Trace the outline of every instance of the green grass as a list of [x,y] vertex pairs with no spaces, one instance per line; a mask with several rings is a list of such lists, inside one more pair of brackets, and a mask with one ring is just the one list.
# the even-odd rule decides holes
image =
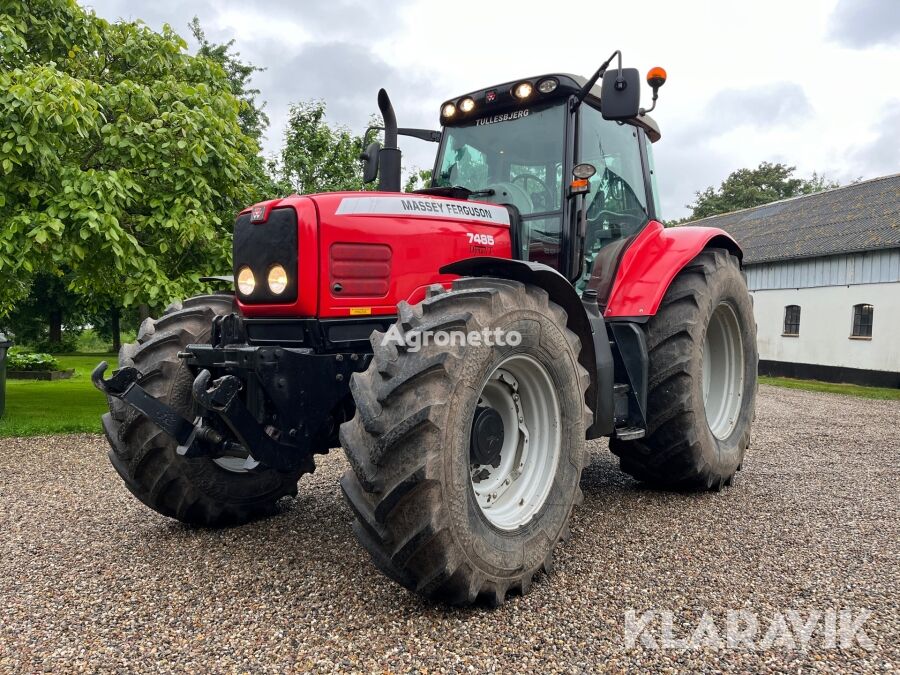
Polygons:
[[[58,358],[63,369],[75,368],[76,373],[71,379],[51,382],[8,380],[6,394],[6,412],[0,420],[0,437],[27,436],[61,433],[88,432],[101,433],[100,416],[107,410],[105,397],[90,383],[90,373],[99,361],[106,359],[114,369],[117,357],[110,353],[60,355]],[[759,383],[809,391],[833,393],[883,400],[900,400],[900,389],[880,388],[806,380],[760,376]]]
[[84,432],[101,433],[100,416],[107,410],[105,397],[91,385],[90,373],[100,360],[107,360],[114,369],[117,357],[113,354],[79,354],[57,356],[62,369],[75,368],[75,375],[70,379],[50,382],[19,380],[7,380],[6,391],[6,412],[0,420],[0,437],[41,435],[46,434]]
[[833,393],[882,400],[900,400],[900,389],[872,387],[849,384],[831,383],[814,380],[804,380],[780,377],[759,376],[759,383],[794,389],[817,392]]

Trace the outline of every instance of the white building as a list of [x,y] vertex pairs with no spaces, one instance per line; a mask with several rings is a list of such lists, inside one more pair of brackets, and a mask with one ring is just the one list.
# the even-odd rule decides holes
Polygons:
[[900,173],[818,193],[695,221],[689,224],[719,227],[730,233],[743,248],[748,285],[753,296],[759,338],[760,373],[892,387],[900,387]]

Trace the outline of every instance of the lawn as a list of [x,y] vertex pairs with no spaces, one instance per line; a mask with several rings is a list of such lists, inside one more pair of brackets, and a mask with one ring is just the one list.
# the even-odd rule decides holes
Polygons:
[[816,392],[835,393],[873,399],[888,400],[900,400],[900,389],[871,387],[849,384],[830,383],[813,380],[804,380],[779,377],[759,376],[759,383],[782,387]]
[[113,369],[118,361],[115,354],[88,354],[58,356],[62,369],[74,368],[76,372],[72,379],[49,382],[22,380],[7,380],[6,401],[6,412],[0,420],[0,437],[21,436],[74,432],[101,433],[100,416],[107,410],[105,396],[94,388],[90,380],[91,370],[102,360],[106,360]]
[[[112,370],[116,363],[116,354],[80,354],[58,356],[62,369],[74,368],[76,372],[72,379],[50,382],[7,380],[6,413],[0,420],[0,437],[25,436],[59,433],[84,432],[101,433],[100,416],[107,410],[105,397],[91,385],[90,373],[99,361],[107,360]],[[761,376],[759,383],[810,391],[834,393],[886,400],[900,400],[900,389],[880,388]]]

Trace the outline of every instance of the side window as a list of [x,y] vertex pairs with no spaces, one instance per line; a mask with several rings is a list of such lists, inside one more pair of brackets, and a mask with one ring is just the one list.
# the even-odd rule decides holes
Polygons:
[[853,307],[853,320],[851,337],[864,338],[871,338],[873,325],[874,313],[874,307],[870,304],[858,304]]
[[645,135],[645,141],[646,151],[649,167],[650,174],[652,195],[654,204],[654,210],[657,220],[662,221],[663,218],[661,210],[657,176],[651,140]]
[[590,180],[591,189],[587,197],[587,220],[584,274],[578,285],[582,289],[590,278],[595,264],[607,265],[613,263],[601,255],[601,263],[596,263],[604,247],[631,236],[645,225],[649,220],[637,129],[630,125],[604,120],[601,113],[588,105],[583,105],[580,110],[578,162],[594,164],[596,172]]
[[799,336],[800,320],[801,308],[797,305],[789,305],[785,307],[783,330],[783,336]]

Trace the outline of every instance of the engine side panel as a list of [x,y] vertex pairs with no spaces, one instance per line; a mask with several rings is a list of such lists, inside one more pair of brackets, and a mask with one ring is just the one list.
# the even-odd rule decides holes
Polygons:
[[320,282],[318,304],[320,318],[395,314],[397,303],[404,300],[412,304],[424,299],[427,286],[436,283],[449,284],[457,275],[438,273],[442,266],[462,259],[482,256],[511,257],[509,215],[504,207],[414,194],[368,193],[335,193],[314,196],[319,215]]
[[637,236],[624,254],[620,262],[604,314],[605,318],[622,317],[638,318],[655,315],[667,289],[677,273],[703,250],[712,246],[719,246],[732,251],[740,258],[742,254],[740,248],[733,238],[721,229],[691,226],[667,228],[657,221],[651,221]]

